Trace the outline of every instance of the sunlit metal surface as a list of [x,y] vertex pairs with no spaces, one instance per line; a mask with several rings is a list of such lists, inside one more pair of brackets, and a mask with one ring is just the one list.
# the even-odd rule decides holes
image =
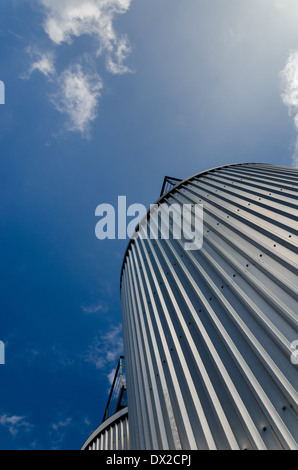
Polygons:
[[135,237],[130,243],[124,259],[121,280],[121,292],[131,448],[138,449],[298,449],[297,391],[298,387],[297,368],[291,361],[291,343],[298,339],[297,305],[298,267],[298,169],[260,164],[239,164],[214,169],[189,178],[176,186],[159,200],[160,205],[202,203],[204,207],[204,241],[202,249],[197,251],[185,251],[180,240],[151,240]]

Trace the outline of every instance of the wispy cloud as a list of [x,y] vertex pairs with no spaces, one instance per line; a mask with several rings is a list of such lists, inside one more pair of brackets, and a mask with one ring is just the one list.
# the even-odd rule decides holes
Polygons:
[[69,429],[73,424],[73,422],[72,418],[66,417],[68,418],[63,418],[51,424],[50,429],[51,449],[54,450],[59,450],[61,447],[61,445],[64,440]]
[[66,439],[69,439],[69,435],[74,432],[78,433],[83,436],[88,434],[92,429],[93,425],[86,415],[85,417],[80,411],[73,413],[72,411],[71,418],[68,413],[64,411],[59,413],[51,423],[48,423],[49,439],[49,448],[52,450],[56,450],[65,449],[65,445]]
[[63,0],[40,0],[46,11],[46,17],[44,23],[44,29],[48,36],[57,46],[64,42],[70,44],[77,38],[83,35],[88,35],[95,39],[97,43],[97,54],[106,53],[108,62],[114,64],[113,73],[122,73],[129,69],[123,68],[123,62],[127,57],[131,50],[128,39],[125,35],[119,36],[116,32],[113,26],[114,19],[116,15],[126,13],[130,6],[131,0]]
[[56,431],[67,427],[72,423],[72,419],[71,418],[67,418],[65,419],[60,421],[56,423],[52,423],[52,429]]
[[84,134],[88,132],[90,123],[96,118],[97,114],[98,99],[101,95],[102,83],[98,74],[91,74],[84,72],[79,64],[77,64],[68,68],[59,76],[57,81],[58,89],[57,93],[51,96],[51,100],[56,109],[62,113],[67,115],[68,119],[67,128],[72,131],[78,131]]
[[32,429],[32,425],[26,420],[26,417],[22,416],[12,415],[10,416],[6,414],[2,414],[1,416],[0,414],[0,425],[8,428],[9,433],[13,436],[16,436],[20,431],[24,431],[27,432]]
[[94,304],[87,306],[82,306],[82,309],[85,314],[106,313],[108,312],[108,306],[102,303],[96,303],[98,304]]
[[112,326],[111,330],[103,334],[99,333],[97,334],[84,357],[85,361],[90,363],[94,365],[97,369],[103,369],[110,366],[115,364],[123,352],[122,325]]
[[[132,0],[38,0],[43,8],[44,17],[43,28],[52,43],[52,49],[46,52],[39,52],[34,49],[34,55],[30,47],[27,51],[33,58],[27,75],[28,79],[34,71],[39,71],[51,82],[55,76],[56,93],[51,96],[51,101],[57,110],[68,117],[67,126],[67,130],[80,132],[83,136],[87,136],[90,125],[97,115],[99,101],[103,84],[102,80],[96,69],[100,57],[103,62],[102,67],[112,74],[123,74],[130,71],[125,62],[131,51],[131,46],[126,35],[119,35],[114,28],[114,20],[117,15],[127,13]],[[55,64],[55,57],[58,53],[58,46],[65,44],[71,47],[76,39],[82,36],[88,36],[94,47],[94,54],[91,47],[84,51],[63,70],[58,72],[58,68]],[[92,63],[96,72],[90,72],[90,63]],[[82,66],[83,58],[86,59],[87,66]]]
[[[293,116],[294,122],[295,127],[298,135],[298,55],[298,51],[292,51],[289,56],[287,63],[285,67],[281,72],[282,88],[282,95],[281,95],[283,102],[287,107],[290,116]],[[298,136],[297,135],[293,157],[292,163],[294,167],[298,167]]]
[[23,75],[23,78],[30,78],[30,77],[34,71],[38,71],[44,75],[48,78],[55,76],[56,72],[54,63],[55,61],[54,52],[47,52],[43,53],[38,50],[31,47],[27,47],[27,53],[30,54],[32,61],[29,70],[27,74]]

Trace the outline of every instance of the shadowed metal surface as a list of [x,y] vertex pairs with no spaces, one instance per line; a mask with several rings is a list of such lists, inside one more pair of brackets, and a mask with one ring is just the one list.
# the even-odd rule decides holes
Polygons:
[[178,184],[158,201],[161,210],[170,204],[204,204],[204,240],[202,249],[195,251],[185,251],[181,240],[141,239],[136,231],[124,258],[121,279],[121,293],[131,445],[133,449],[298,449],[297,392],[298,386],[297,367],[291,363],[291,343],[298,339],[297,303],[298,297],[298,254],[298,169],[262,164],[239,164],[214,169],[192,177]]
[[129,439],[128,414],[127,408],[124,408],[102,423],[91,435],[84,444],[81,450],[125,450],[129,450],[130,446]]

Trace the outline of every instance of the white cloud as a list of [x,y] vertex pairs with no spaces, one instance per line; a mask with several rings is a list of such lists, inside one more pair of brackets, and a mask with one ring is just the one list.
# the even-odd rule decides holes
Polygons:
[[123,351],[122,326],[118,325],[119,326],[113,326],[110,331],[102,335],[99,333],[95,338],[92,343],[89,347],[87,352],[84,358],[86,362],[93,364],[97,369],[102,369],[107,366],[114,365],[118,360]]
[[44,30],[52,41],[57,45],[64,43],[72,44],[75,39],[83,35],[91,36],[96,41],[97,55],[106,54],[106,67],[108,71],[114,74],[123,74],[128,72],[129,68],[123,64],[132,50],[126,35],[118,35],[113,26],[114,19],[116,15],[127,13],[132,0],[62,0],[40,0],[40,3],[45,7],[46,15],[44,23]]
[[114,59],[110,53],[107,58],[107,62],[106,66],[108,71],[113,74],[122,74],[126,73],[130,71],[128,67],[124,65],[124,62],[130,53],[131,52],[131,48],[127,39],[123,38],[119,41],[115,50]]
[[53,52],[42,52],[38,50],[31,47],[28,47],[26,51],[32,57],[32,62],[30,67],[28,73],[23,75],[22,78],[27,79],[31,76],[34,71],[38,71],[44,75],[48,78],[53,77],[56,73],[54,62],[55,58]]
[[64,42],[71,43],[74,38],[85,34],[94,36],[98,39],[100,48],[112,49],[117,42],[117,35],[113,28],[113,20],[116,14],[124,14],[129,8],[131,0],[62,0],[40,0],[40,2],[46,9],[46,18],[44,24],[44,28],[51,40],[57,44]]
[[53,95],[51,100],[58,111],[67,115],[68,119],[68,129],[74,131],[78,131],[84,134],[88,133],[90,123],[95,119],[97,115],[98,99],[101,95],[102,83],[100,76],[96,73],[93,74],[83,71],[81,65],[77,64],[65,70],[57,79],[58,91]]
[[41,55],[40,59],[33,63],[32,64],[30,70],[30,74],[34,72],[33,71],[37,70],[41,72],[43,74],[48,77],[54,75],[55,73],[55,68],[52,54],[46,54],[42,56]]
[[287,63],[281,74],[283,90],[282,97],[284,104],[288,106],[290,115],[298,111],[298,51],[292,51],[289,56]]
[[17,435],[19,431],[23,430],[24,431],[29,431],[32,427],[25,419],[25,418],[26,417],[13,415],[14,416],[8,416],[7,414],[4,414],[0,415],[0,425],[5,426],[7,426],[9,431],[12,436],[16,436]]
[[[288,108],[289,115],[294,117],[294,122],[297,133],[298,133],[298,51],[292,51],[289,56],[287,63],[285,67],[281,72],[282,90],[282,95],[281,95],[283,102]],[[298,167],[298,136],[297,138],[292,163],[294,167]]]
[[[123,74],[129,72],[129,68],[124,63],[131,51],[131,47],[126,35],[118,35],[114,28],[114,20],[117,15],[127,13],[132,0],[38,0],[44,9],[44,15],[43,28],[55,48],[55,55],[58,55],[58,46],[64,43],[71,46],[75,40],[81,36],[89,36],[91,41],[90,47],[78,57],[62,72],[58,72],[54,64],[54,54],[52,50],[44,53],[37,52],[33,54],[31,48],[26,51],[35,56],[33,59],[26,78],[29,78],[34,71],[39,71],[51,81],[55,78],[58,91],[52,97],[52,101],[58,111],[68,116],[67,130],[88,134],[91,122],[97,117],[98,104],[103,86],[102,81],[97,72],[91,73],[82,65],[82,58],[88,58],[86,62],[95,64],[98,60],[99,56],[103,56],[104,66],[111,74]],[[96,52],[92,53],[92,43],[94,43]]]

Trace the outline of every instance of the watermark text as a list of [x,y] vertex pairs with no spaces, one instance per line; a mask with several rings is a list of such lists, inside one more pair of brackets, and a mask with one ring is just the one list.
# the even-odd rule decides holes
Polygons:
[[[95,235],[99,240],[112,239],[116,239],[137,238],[155,240],[161,239],[166,240],[173,239],[182,241],[185,250],[197,250],[202,248],[203,240],[203,204],[170,204],[166,202],[151,205],[148,213],[145,206],[141,204],[133,204],[127,207],[126,196],[118,196],[118,208],[116,210],[112,204],[100,204],[96,209],[95,216],[100,218],[95,228]],[[129,216],[132,220],[128,221]]]
[[4,82],[0,80],[0,106],[1,104],[4,105],[5,103],[5,87]]
[[0,341],[0,365],[4,365],[5,363],[5,346],[3,342],[4,341]]

